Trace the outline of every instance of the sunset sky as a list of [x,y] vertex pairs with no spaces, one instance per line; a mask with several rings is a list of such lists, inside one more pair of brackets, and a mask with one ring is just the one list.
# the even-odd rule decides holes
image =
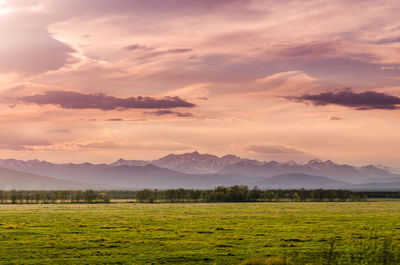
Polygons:
[[212,0],[0,0],[0,140],[1,158],[37,159],[55,162],[111,162],[121,157],[127,159],[155,159],[167,154],[196,151],[221,155],[230,153],[253,159],[303,162],[315,158],[356,165],[372,164],[400,165],[400,4],[398,0],[367,1],[351,0],[336,1],[318,0],[300,1]]

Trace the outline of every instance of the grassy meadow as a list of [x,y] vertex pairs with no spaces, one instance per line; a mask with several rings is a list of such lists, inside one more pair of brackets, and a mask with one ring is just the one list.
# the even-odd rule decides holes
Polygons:
[[0,205],[0,264],[238,264],[249,258],[281,257],[280,261],[292,264],[393,264],[399,260],[400,234],[400,201],[345,202],[284,202],[268,203],[150,204],[128,203],[94,204]]

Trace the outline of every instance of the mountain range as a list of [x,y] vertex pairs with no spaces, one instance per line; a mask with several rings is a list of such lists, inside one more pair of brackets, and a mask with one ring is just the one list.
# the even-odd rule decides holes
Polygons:
[[12,159],[0,159],[0,189],[84,189],[88,188],[99,189],[180,188],[196,188],[200,189],[211,188],[221,185],[229,186],[234,185],[247,185],[251,187],[256,185],[262,188],[273,188],[292,189],[299,188],[314,189],[318,188],[337,189],[400,190],[400,174],[388,167],[369,165],[361,167],[335,163],[331,161],[312,160],[305,163],[298,163],[294,161],[284,162],[271,161],[265,162],[241,158],[231,154],[220,157],[209,154],[201,154],[196,151],[191,153],[177,154],[171,154],[156,160],[149,161],[120,159],[110,164],[93,164],[89,163],[73,164],[59,164],[36,160],[25,161]]

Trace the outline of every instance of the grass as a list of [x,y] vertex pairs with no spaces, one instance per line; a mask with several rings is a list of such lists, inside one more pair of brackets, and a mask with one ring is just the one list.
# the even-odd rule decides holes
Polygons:
[[378,201],[372,202],[297,203],[293,202],[269,203],[172,204],[127,204],[129,203],[62,205],[0,205],[0,263],[5,264],[210,264],[389,264],[399,259],[400,233],[400,201]]

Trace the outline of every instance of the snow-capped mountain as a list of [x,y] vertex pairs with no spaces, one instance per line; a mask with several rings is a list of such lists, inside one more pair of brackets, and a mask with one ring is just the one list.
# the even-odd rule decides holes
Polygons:
[[226,155],[222,157],[218,157],[214,155],[206,154],[201,154],[196,151],[191,153],[177,154],[171,154],[161,158],[152,162],[152,164],[162,167],[186,173],[201,174],[207,174],[216,173],[223,168],[230,166],[243,161],[240,157],[233,155]]
[[150,164],[184,173],[195,174],[212,174],[216,173],[222,169],[226,167],[231,166],[240,162],[246,162],[259,163],[258,161],[246,159],[243,159],[237,156],[230,154],[220,157],[214,155],[208,154],[201,154],[195,150],[194,152],[181,154],[170,154],[159,159],[151,161],[135,160],[128,160],[120,159],[110,164],[112,166],[142,166]]

